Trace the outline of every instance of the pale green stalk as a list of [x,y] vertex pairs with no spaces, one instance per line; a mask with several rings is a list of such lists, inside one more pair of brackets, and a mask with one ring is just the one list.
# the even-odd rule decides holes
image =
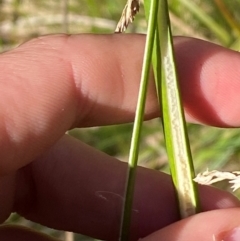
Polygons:
[[140,140],[140,135],[144,114],[148,81],[151,62],[155,30],[157,17],[158,1],[160,0],[152,0],[150,7],[150,15],[149,19],[148,30],[146,39],[145,50],[142,69],[140,86],[135,118],[132,136],[129,158],[127,178],[125,195],[121,226],[120,237],[120,241],[125,241],[129,240],[130,232],[131,221],[132,207],[134,192],[134,188],[136,172],[136,168],[138,159],[139,146]]
[[[153,66],[156,85],[159,100],[162,110],[162,117],[166,144],[172,177],[179,203],[179,210],[182,218],[195,214],[199,210],[198,197],[196,186],[193,180],[194,176],[194,170],[188,138],[183,110],[177,76],[175,63],[172,37],[168,12],[167,0],[161,0],[159,4],[158,21],[158,27],[156,31],[153,56]],[[146,16],[148,17],[149,0],[145,0]]]
[[167,0],[161,0],[159,6],[159,18],[158,22],[162,64],[161,98],[162,115],[165,139],[170,165],[171,173],[177,194],[179,205],[180,214],[182,218],[195,214],[199,209],[197,189],[196,188],[196,184],[193,180],[194,176],[194,170],[185,121],[179,87],[177,74],[176,70],[172,37],[169,17]]

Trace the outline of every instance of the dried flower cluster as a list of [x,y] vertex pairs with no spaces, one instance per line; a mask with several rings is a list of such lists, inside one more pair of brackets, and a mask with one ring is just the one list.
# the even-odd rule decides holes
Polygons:
[[217,182],[225,180],[230,180],[229,183],[233,185],[231,187],[235,192],[239,187],[240,189],[240,173],[239,171],[229,172],[221,172],[216,170],[210,171],[206,170],[205,172],[201,173],[198,174],[194,180],[196,182],[203,185],[210,185]]
[[129,23],[133,22],[135,16],[138,12],[140,7],[140,0],[128,0],[126,5],[125,6],[123,10],[122,15],[118,23],[115,31],[116,33],[120,33],[124,32],[127,28],[129,24]]

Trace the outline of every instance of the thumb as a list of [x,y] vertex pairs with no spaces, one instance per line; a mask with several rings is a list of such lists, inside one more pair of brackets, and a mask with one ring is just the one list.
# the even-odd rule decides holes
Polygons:
[[172,224],[152,234],[145,238],[141,239],[141,241],[156,241],[160,240],[169,241],[193,241],[191,240],[200,241],[204,240],[215,241],[240,241],[240,208],[232,208],[230,209],[224,209],[211,211],[198,214],[182,220]]

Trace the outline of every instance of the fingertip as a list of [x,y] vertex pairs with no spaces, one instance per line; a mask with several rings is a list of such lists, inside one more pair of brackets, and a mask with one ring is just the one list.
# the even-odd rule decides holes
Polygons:
[[240,83],[239,79],[240,73],[240,54],[237,52],[209,42],[197,39],[180,37],[175,39],[176,60],[182,95],[187,118],[190,121],[196,123],[202,123],[208,125],[222,127],[236,127],[240,125],[240,113],[239,109],[240,95],[238,94],[240,90]]
[[233,208],[231,209],[224,209],[211,211],[198,214],[182,220],[172,224],[142,239],[142,241],[155,241],[159,240],[170,241],[174,240],[181,241],[188,241],[192,240],[197,241],[208,240],[221,241],[227,237],[226,233],[234,229],[240,225],[240,208]]
[[231,193],[227,191],[216,188],[212,186],[203,185],[199,185],[199,193],[201,205],[201,209],[205,211],[207,211],[217,209],[224,209],[229,208],[240,207],[240,202],[238,198]]

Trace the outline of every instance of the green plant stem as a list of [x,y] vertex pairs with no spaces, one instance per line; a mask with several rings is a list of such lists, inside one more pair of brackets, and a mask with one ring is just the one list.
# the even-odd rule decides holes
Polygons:
[[145,50],[142,69],[140,86],[135,118],[132,137],[129,158],[127,178],[125,195],[121,226],[120,237],[120,241],[125,241],[129,240],[130,234],[131,217],[135,183],[137,160],[138,162],[138,154],[139,150],[140,136],[144,114],[148,81],[151,62],[155,31],[156,26],[158,3],[159,0],[152,0],[150,8],[148,30],[146,39]]

